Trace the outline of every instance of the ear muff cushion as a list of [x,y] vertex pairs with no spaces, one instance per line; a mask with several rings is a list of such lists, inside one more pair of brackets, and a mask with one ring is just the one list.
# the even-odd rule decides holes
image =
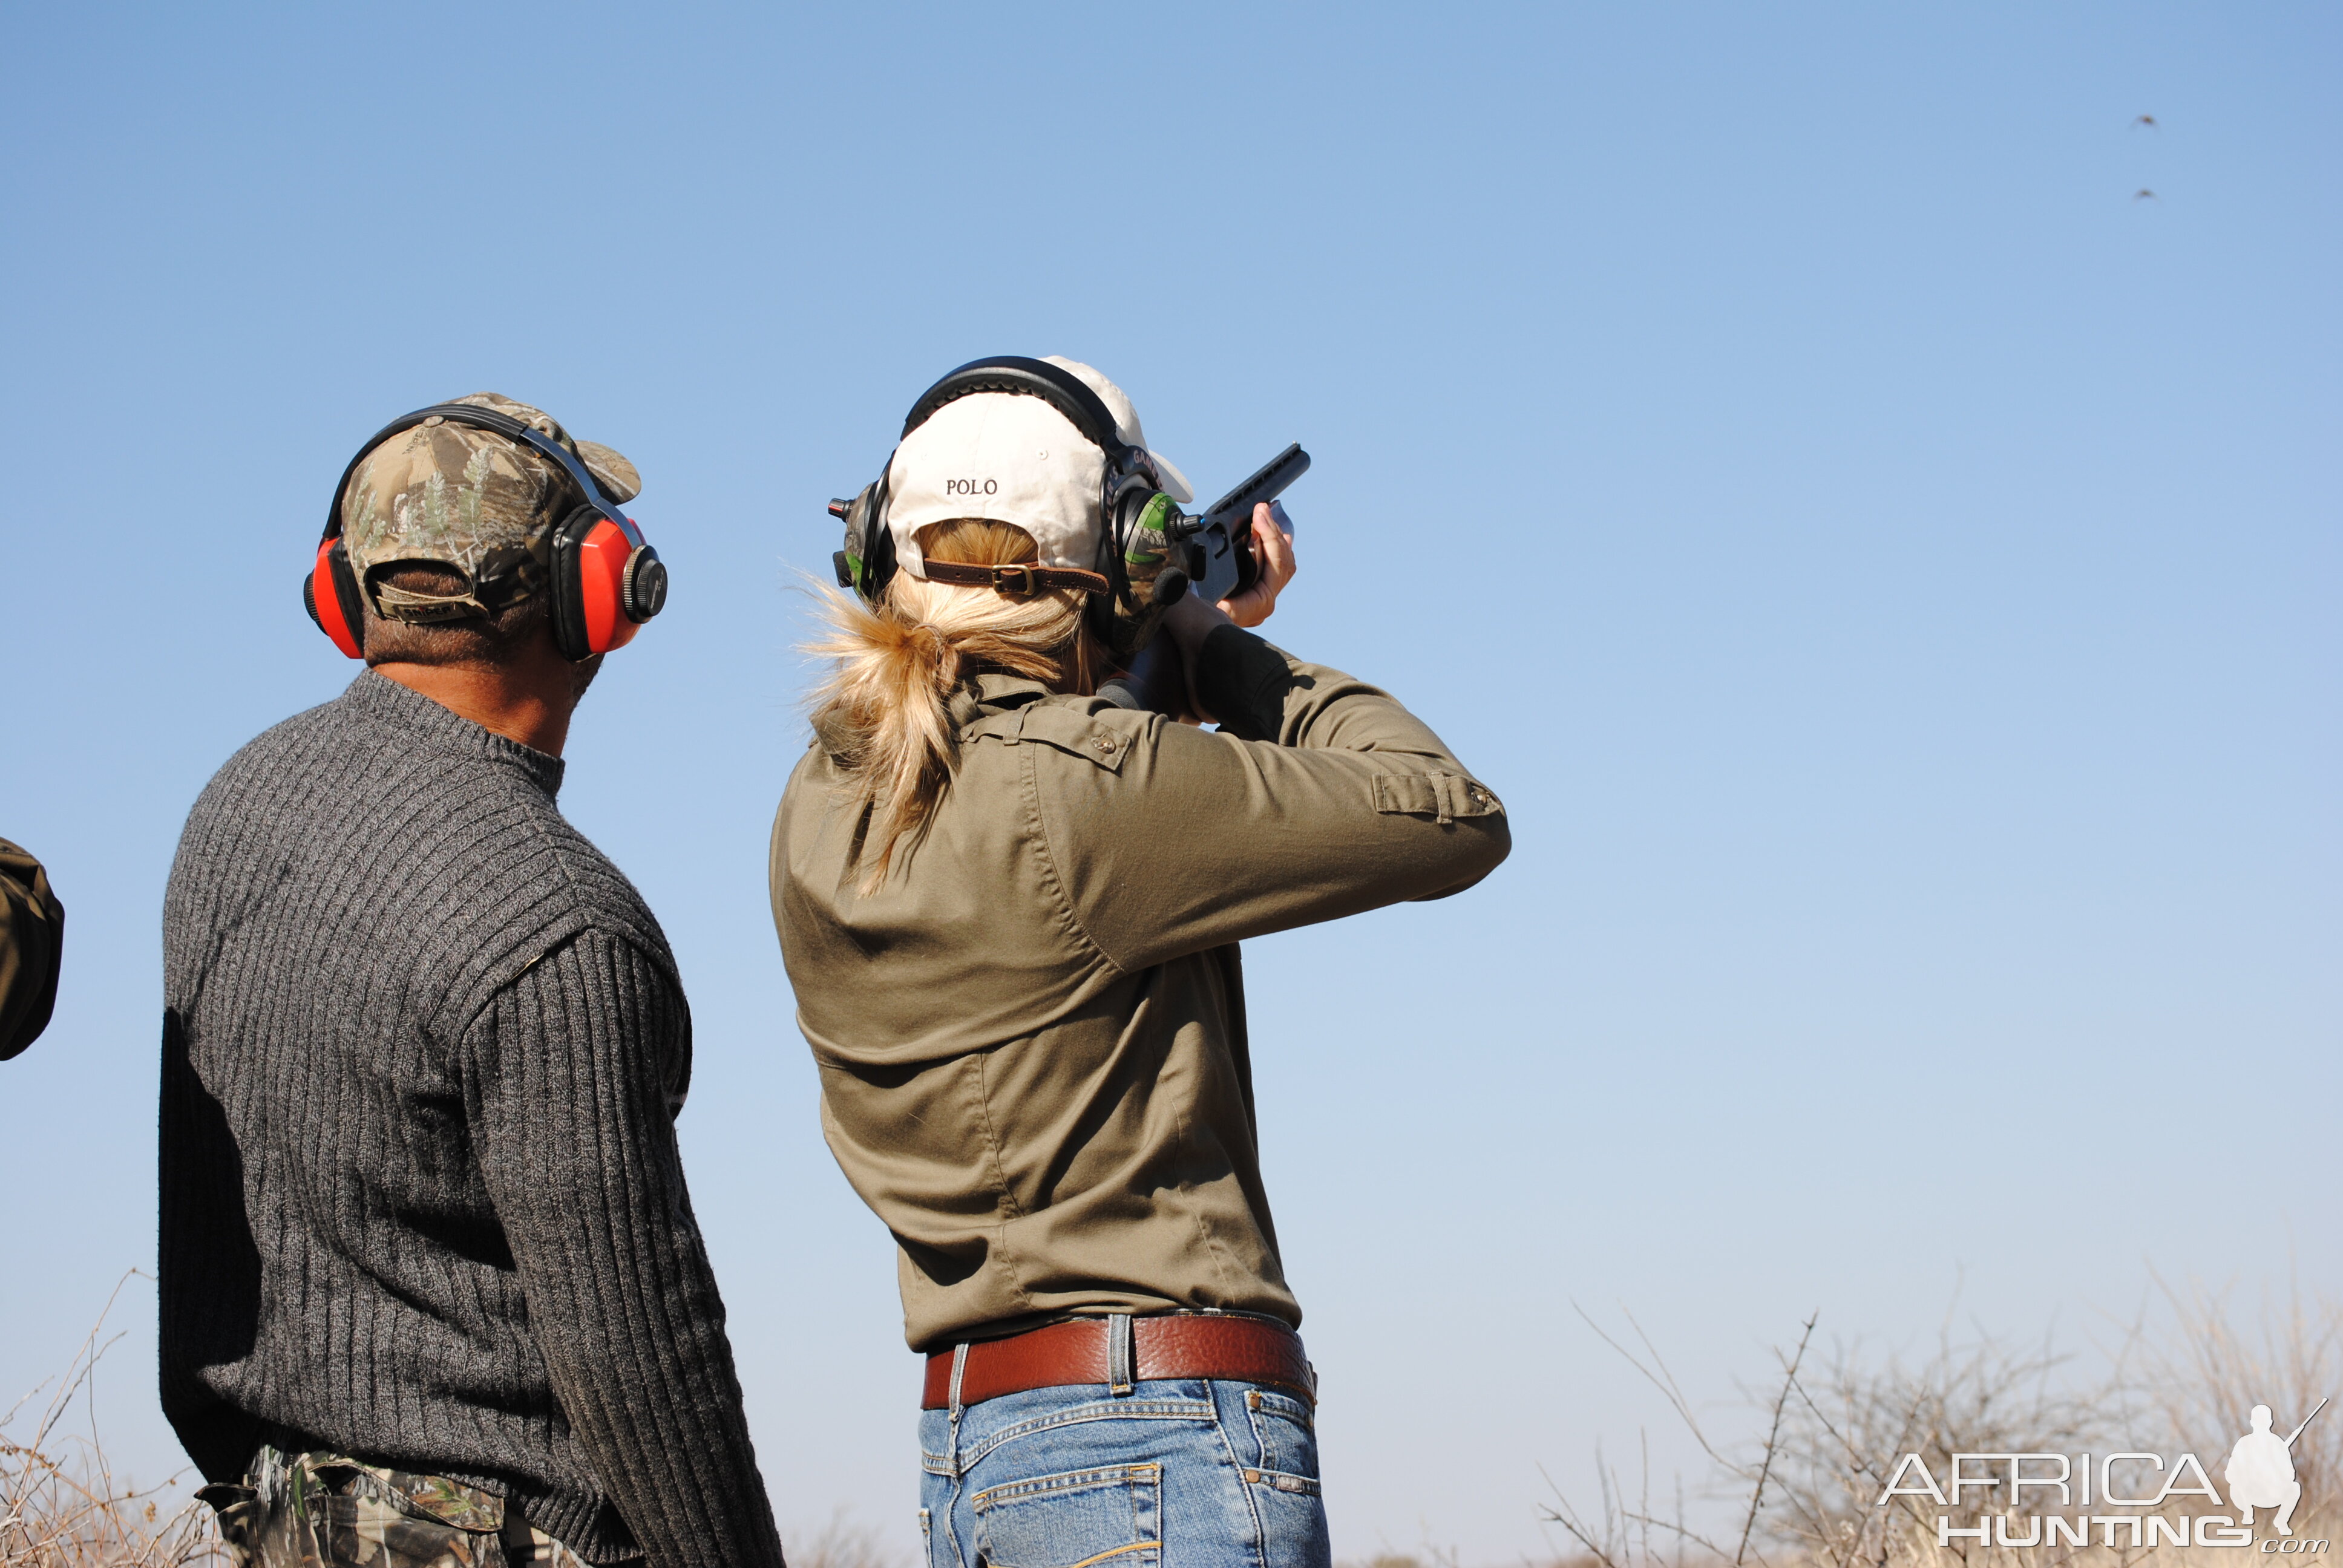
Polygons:
[[869,536],[868,551],[864,558],[862,597],[874,605],[879,601],[898,568],[898,558],[894,540],[881,513],[875,518],[873,527]]
[[889,491],[884,472],[860,493],[850,513],[848,549],[860,566],[854,587],[866,603],[876,604],[897,568],[897,554],[887,519]]
[[588,508],[575,510],[554,529],[551,545],[551,623],[557,648],[574,663],[592,656],[593,650],[588,630],[578,546],[583,533],[603,519]]

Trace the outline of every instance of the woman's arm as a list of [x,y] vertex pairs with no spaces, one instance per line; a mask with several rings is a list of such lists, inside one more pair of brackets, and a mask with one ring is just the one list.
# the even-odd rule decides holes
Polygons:
[[1430,729],[1387,694],[1338,671],[1302,662],[1235,626],[1213,608],[1189,599],[1165,625],[1183,656],[1195,704],[1221,723],[1217,735],[1150,716],[1116,767],[1085,766],[1044,747],[1029,753],[1044,842],[1083,934],[1121,969],[1138,969],[1223,943],[1396,902],[1459,892],[1489,873],[1511,848],[1503,808]]

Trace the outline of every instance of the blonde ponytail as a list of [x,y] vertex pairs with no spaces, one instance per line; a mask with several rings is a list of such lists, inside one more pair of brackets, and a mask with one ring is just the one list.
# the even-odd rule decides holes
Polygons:
[[[884,883],[899,848],[910,849],[924,831],[958,764],[958,739],[949,714],[951,696],[988,669],[1023,676],[1059,689],[1088,693],[1105,674],[1103,652],[1082,625],[1082,596],[1076,590],[1047,590],[1026,596],[929,582],[898,571],[875,607],[840,590],[823,589],[830,633],[806,649],[834,663],[813,699],[815,717],[838,749],[854,804],[868,814],[858,845],[861,893],[873,893]],[[921,551],[928,558],[987,565],[1034,560],[1039,548],[1025,530],[1005,523],[961,519],[921,529]]]

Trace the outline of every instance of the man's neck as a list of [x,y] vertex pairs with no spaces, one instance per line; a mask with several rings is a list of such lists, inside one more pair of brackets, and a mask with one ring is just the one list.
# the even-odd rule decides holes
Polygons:
[[510,665],[464,664],[433,665],[387,661],[373,667],[377,674],[397,682],[495,733],[552,757],[561,755],[573,712],[582,691],[576,667],[554,654],[551,661],[530,658]]

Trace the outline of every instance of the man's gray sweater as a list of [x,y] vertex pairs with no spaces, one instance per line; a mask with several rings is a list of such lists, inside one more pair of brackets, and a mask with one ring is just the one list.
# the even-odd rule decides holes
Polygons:
[[631,884],[558,812],[561,762],[489,731],[371,671],[337,699],[269,729],[227,762],[199,798],[182,837],[166,896],[160,1221],[161,1376],[164,1410],[207,1479],[236,1480],[263,1441],[459,1479],[509,1496],[537,1525],[594,1562],[644,1554],[653,1565],[780,1564],[782,1556],[747,1431],[718,1291],[692,1215],[672,1126],[689,1070],[689,1018],[665,937]]

